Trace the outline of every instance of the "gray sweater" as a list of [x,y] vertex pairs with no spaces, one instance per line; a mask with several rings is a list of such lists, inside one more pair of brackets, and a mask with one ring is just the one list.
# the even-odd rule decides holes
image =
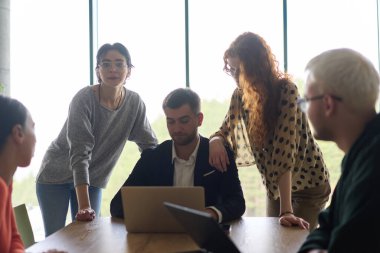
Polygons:
[[74,185],[88,184],[96,187],[105,188],[113,168],[120,156],[124,146],[127,140],[135,142],[141,151],[147,148],[154,148],[157,144],[157,139],[146,117],[146,111],[145,104],[137,93],[126,89],[124,90],[126,95],[122,103],[118,109],[114,111],[108,109],[100,105],[98,98],[94,93],[91,86],[87,86],[79,91],[74,97],[70,104],[68,117],[61,131],[56,139],[50,145],[43,159],[41,167],[37,176],[37,183],[57,184],[74,182]]

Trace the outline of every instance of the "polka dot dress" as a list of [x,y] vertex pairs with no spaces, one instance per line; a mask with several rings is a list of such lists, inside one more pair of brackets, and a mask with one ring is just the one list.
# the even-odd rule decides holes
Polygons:
[[218,135],[223,137],[229,143],[235,154],[236,162],[237,166],[249,166],[255,164],[259,170],[269,198],[276,199],[279,197],[278,186],[278,180],[281,175],[289,170],[292,172],[292,192],[315,187],[323,184],[329,181],[329,173],[323,160],[322,153],[317,144],[312,136],[305,114],[303,114],[297,104],[298,91],[296,86],[291,83],[281,86],[280,109],[280,114],[278,118],[277,124],[271,136],[263,148],[258,149],[251,145],[254,141],[249,138],[247,131],[247,113],[243,108],[242,96],[240,90],[236,89],[232,96],[229,110],[219,131],[212,136]]

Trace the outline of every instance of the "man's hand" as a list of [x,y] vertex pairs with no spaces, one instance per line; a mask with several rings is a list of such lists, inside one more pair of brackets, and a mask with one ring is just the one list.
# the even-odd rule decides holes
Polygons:
[[217,221],[218,221],[218,217],[219,218],[217,213],[211,208],[205,208],[205,209],[204,211],[208,213]]

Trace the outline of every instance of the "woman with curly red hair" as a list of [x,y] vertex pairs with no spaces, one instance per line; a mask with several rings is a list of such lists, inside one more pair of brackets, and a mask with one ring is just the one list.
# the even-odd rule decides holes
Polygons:
[[234,78],[238,86],[232,95],[229,110],[220,129],[210,139],[210,163],[218,169],[224,171],[228,163],[228,159],[224,145],[229,145],[234,150],[237,166],[250,166],[256,164],[267,191],[267,216],[274,217],[279,217],[279,222],[285,226],[297,225],[303,228],[314,229],[317,225],[317,216],[324,207],[330,195],[329,173],[323,160],[322,153],[312,135],[305,115],[298,106],[297,101],[299,94],[296,86],[287,74],[280,71],[278,67],[278,63],[270,48],[263,38],[256,34],[250,32],[246,32],[237,37],[225,52],[224,57],[224,70]]

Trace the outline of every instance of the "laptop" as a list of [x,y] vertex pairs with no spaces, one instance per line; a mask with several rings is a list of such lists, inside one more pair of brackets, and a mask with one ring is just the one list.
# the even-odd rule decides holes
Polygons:
[[198,251],[187,251],[190,252],[214,252],[220,252],[239,253],[239,250],[226,233],[212,217],[211,215],[205,212],[186,207],[179,205],[171,203],[165,202],[164,205],[176,219],[184,228],[188,234],[195,242],[201,249]]
[[150,233],[154,232],[163,233],[172,232],[174,233],[185,232],[183,228],[168,211],[162,203],[166,201],[192,208],[194,209],[201,210],[205,208],[204,188],[199,186],[195,187],[184,187],[162,186],[126,186],[121,188],[122,199],[124,215],[124,220],[127,231],[133,233]]

